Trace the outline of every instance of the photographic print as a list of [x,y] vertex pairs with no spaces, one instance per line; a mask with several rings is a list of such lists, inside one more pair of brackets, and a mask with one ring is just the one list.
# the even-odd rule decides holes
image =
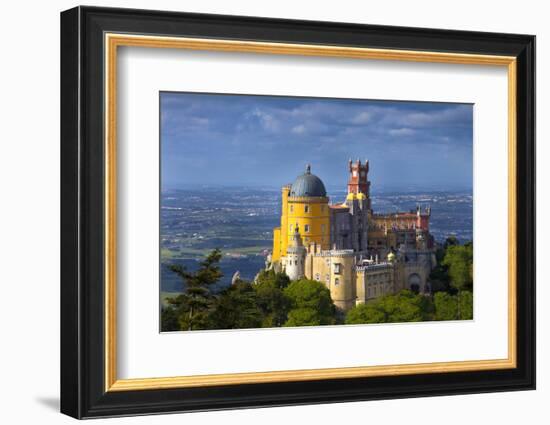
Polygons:
[[473,319],[473,104],[174,92],[160,92],[161,197],[160,202],[160,310],[161,332],[439,321]]

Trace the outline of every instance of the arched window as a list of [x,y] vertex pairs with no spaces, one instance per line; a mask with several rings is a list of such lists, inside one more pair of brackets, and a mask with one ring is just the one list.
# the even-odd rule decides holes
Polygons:
[[419,293],[421,286],[421,277],[416,273],[412,273],[408,278],[408,285],[410,290],[415,293]]

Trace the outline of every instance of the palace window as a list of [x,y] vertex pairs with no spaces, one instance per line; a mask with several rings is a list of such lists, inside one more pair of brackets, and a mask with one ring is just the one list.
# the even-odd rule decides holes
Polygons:
[[305,205],[305,213],[308,213],[309,211],[309,205]]
[[340,281],[339,282],[339,278],[335,278],[335,282],[334,280],[335,285],[339,285]]
[[334,273],[336,274],[340,274],[341,272],[341,264],[339,263],[335,263],[334,266]]
[[309,233],[310,227],[307,223],[305,226],[305,230],[306,234],[308,231]]

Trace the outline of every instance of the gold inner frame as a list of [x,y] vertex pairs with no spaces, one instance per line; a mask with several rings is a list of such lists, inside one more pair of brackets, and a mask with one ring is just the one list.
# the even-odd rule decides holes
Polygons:
[[[380,376],[491,370],[515,368],[517,364],[516,341],[517,324],[516,319],[516,292],[517,278],[516,274],[517,242],[516,215],[516,153],[517,149],[516,118],[516,58],[512,56],[501,56],[384,49],[377,49],[333,46],[208,39],[168,37],[106,33],[104,41],[105,47],[105,216],[105,391],[121,391],[261,383]],[[316,56],[400,61],[502,66],[507,67],[508,77],[508,358],[502,359],[353,367],[259,372],[128,379],[118,379],[116,369],[117,356],[116,291],[116,233],[116,193],[117,183],[116,179],[117,67],[117,50],[119,46],[241,52],[269,54]]]

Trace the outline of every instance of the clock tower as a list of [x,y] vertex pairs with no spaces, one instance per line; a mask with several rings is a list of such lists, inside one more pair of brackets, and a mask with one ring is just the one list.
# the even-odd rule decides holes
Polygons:
[[348,190],[348,194],[358,195],[363,193],[368,205],[367,207],[370,211],[370,182],[368,179],[369,165],[369,161],[365,160],[364,166],[359,159],[354,163],[350,158],[349,163],[349,171]]

